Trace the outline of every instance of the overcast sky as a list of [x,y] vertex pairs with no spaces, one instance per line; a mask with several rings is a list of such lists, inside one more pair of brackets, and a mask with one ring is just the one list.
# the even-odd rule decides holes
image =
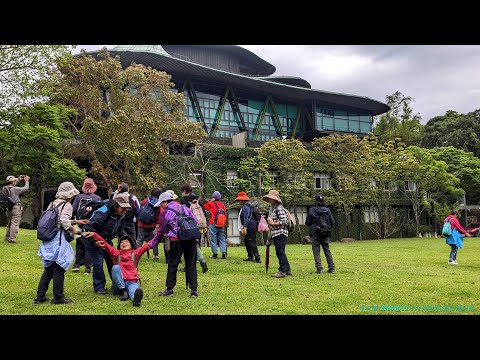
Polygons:
[[[423,124],[434,116],[442,115],[448,110],[453,110],[463,114],[480,108],[480,45],[240,45],[277,67],[274,75],[287,75],[300,77],[308,81],[314,89],[358,95],[385,102],[385,96],[398,91],[415,99],[412,105],[414,113],[420,113]],[[75,53],[84,47],[88,52],[106,46],[110,49],[116,45],[78,45]]]

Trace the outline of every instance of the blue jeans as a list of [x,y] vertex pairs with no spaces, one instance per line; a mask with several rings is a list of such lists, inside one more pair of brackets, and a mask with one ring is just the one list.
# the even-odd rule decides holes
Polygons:
[[[217,255],[218,251],[217,246],[219,246],[222,253],[226,253],[226,246],[225,229],[216,227],[214,224],[210,224],[209,227],[209,232],[210,236],[212,253]],[[217,242],[218,239],[218,244]]]
[[458,247],[454,244],[449,244],[452,249],[450,253],[449,260],[450,261],[456,260],[458,249]]
[[133,302],[134,295],[136,290],[139,286],[137,281],[125,281],[122,274],[121,269],[119,265],[114,265],[112,268],[112,287],[113,293],[118,293],[122,289],[126,289],[130,298]]
[[[111,271],[113,264],[111,257],[105,252],[101,249],[96,246],[94,241],[86,238],[82,236],[80,240],[84,242],[86,253],[92,258],[92,276],[93,282],[94,292],[105,289],[106,284],[106,280],[103,268],[103,261],[105,260],[110,278],[112,279]],[[106,241],[111,245],[114,243],[110,242]]]

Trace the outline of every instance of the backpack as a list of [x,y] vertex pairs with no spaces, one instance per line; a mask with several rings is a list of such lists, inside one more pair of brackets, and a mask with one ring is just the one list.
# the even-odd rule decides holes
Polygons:
[[12,210],[15,203],[11,201],[10,196],[10,192],[8,186],[4,186],[0,192],[0,208],[6,210]]
[[207,220],[204,213],[202,206],[196,202],[192,203],[191,202],[190,208],[197,220],[197,224],[198,228],[202,229],[207,227]]
[[155,220],[155,210],[154,205],[158,200],[157,198],[150,196],[149,196],[146,203],[141,208],[138,214],[138,220],[145,224],[153,224]]
[[442,229],[442,235],[447,237],[450,236],[451,236],[452,232],[451,222],[453,219],[453,218],[448,221],[445,222]]
[[[136,269],[137,269],[137,275],[139,278],[139,284],[141,284],[141,281],[140,276],[138,270],[138,262],[134,253],[134,251],[132,251],[131,254],[132,260]],[[119,254],[117,258],[117,265],[121,266],[120,265],[121,259],[121,255]]]
[[316,233],[321,236],[324,237],[330,237],[332,232],[332,229],[329,221],[324,214],[319,214],[315,227]]
[[213,202],[217,209],[215,216],[215,221],[214,223],[216,228],[224,228],[226,225],[227,218],[226,217],[226,212],[224,207],[220,208],[215,200],[214,202]]
[[[96,210],[107,204],[110,200],[102,200],[98,201],[90,199],[81,199],[80,202],[76,215],[76,218],[80,220],[85,219],[89,219],[92,217]],[[83,203],[83,200],[87,200],[85,201]]]
[[50,207],[42,213],[39,219],[37,226],[37,238],[42,241],[51,241],[57,234],[61,227],[61,225],[59,229],[58,218],[58,209],[62,204],[62,212],[66,202],[65,200],[56,206]]
[[178,227],[177,232],[177,236],[180,240],[187,241],[196,240],[201,238],[201,234],[196,222],[195,219],[184,212],[183,207],[185,205],[180,205],[180,212],[170,208],[167,210],[170,210],[177,214],[177,223]]
[[[296,223],[295,219],[288,210],[288,209],[284,207],[287,217],[287,222],[288,220],[286,227],[288,231],[289,232],[293,232],[295,231]],[[277,213],[277,218],[278,216],[278,211]]]

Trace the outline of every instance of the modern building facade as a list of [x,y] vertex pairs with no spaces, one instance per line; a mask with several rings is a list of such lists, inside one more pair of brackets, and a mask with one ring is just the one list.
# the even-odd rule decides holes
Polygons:
[[274,76],[275,67],[251,52],[241,47],[232,45],[120,45],[109,51],[112,56],[119,56],[123,67],[127,67],[133,62],[145,65],[170,74],[177,90],[184,93],[187,105],[185,111],[187,117],[192,121],[201,123],[210,138],[224,139],[223,144],[228,144],[235,135],[241,134],[246,140],[267,141],[277,137],[299,138],[308,142],[317,137],[335,133],[353,134],[362,136],[372,131],[373,116],[387,112],[390,108],[386,104],[366,97],[336,93],[313,89],[306,80],[292,76]]

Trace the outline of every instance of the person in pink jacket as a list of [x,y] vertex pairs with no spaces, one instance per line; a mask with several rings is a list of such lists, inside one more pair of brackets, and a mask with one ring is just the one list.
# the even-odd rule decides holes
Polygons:
[[127,235],[120,237],[117,250],[106,242],[104,238],[96,233],[92,234],[97,245],[110,255],[114,264],[112,268],[112,288],[113,292],[120,295],[120,300],[125,301],[130,298],[133,302],[133,306],[139,306],[143,297],[143,291],[139,286],[140,280],[137,268],[140,258],[150,247],[152,241],[144,244],[139,248],[134,250],[134,240]]
[[452,264],[457,265],[458,263],[456,259],[458,250],[463,248],[463,238],[461,234],[463,234],[467,237],[471,237],[471,234],[467,233],[467,232],[460,224],[458,217],[458,211],[454,210],[449,214],[443,223],[450,222],[452,230],[451,235],[446,237],[446,242],[451,248],[448,264]]

